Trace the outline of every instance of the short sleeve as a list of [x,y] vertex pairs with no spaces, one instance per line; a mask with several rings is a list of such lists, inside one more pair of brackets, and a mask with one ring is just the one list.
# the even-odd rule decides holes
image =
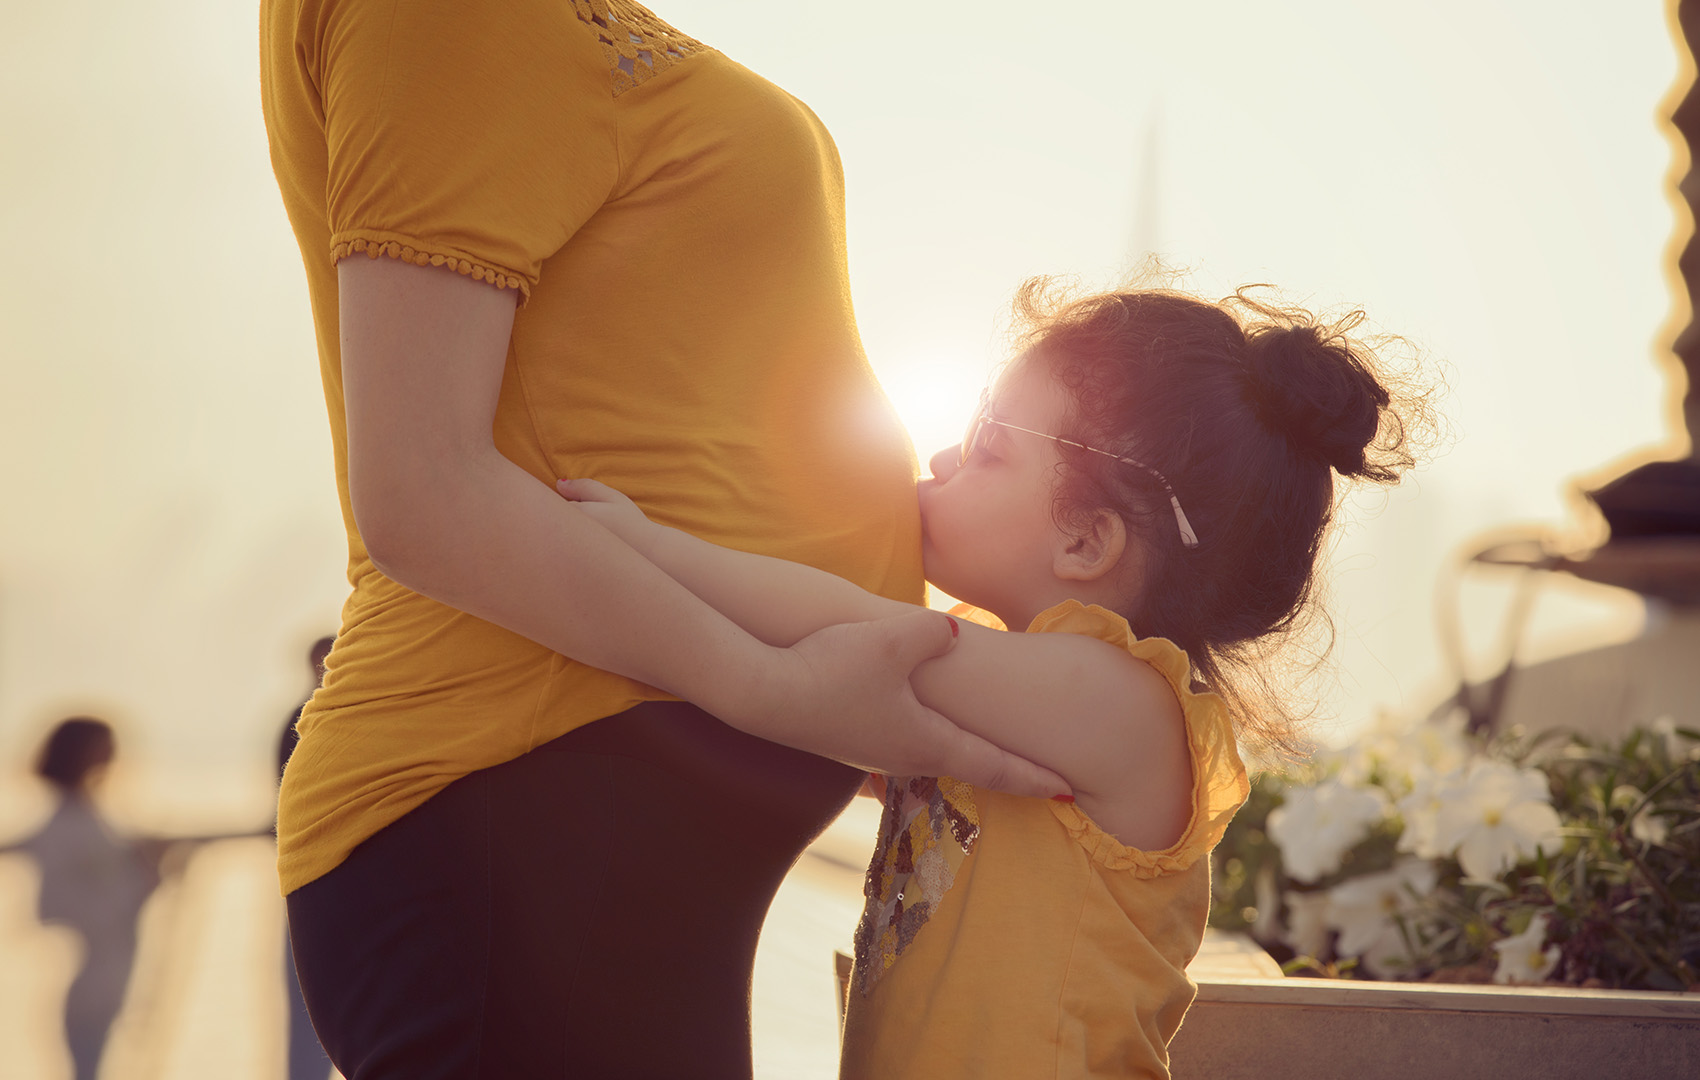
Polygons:
[[1155,853],[1127,847],[1105,832],[1072,804],[1050,803],[1053,813],[1095,860],[1114,870],[1129,870],[1144,878],[1186,870],[1217,845],[1233,815],[1249,795],[1249,779],[1240,757],[1226,704],[1218,694],[1196,692],[1192,686],[1190,663],[1185,652],[1165,638],[1138,638],[1124,618],[1102,607],[1069,600],[1038,614],[1027,632],[1066,632],[1094,637],[1122,648],[1163,675],[1182,706],[1193,770],[1192,815],[1180,838],[1170,847]]
[[332,261],[359,251],[454,268],[497,285],[531,291],[543,265],[606,200],[618,177],[611,75],[594,34],[563,0],[340,0],[321,8],[313,68],[323,108],[328,159],[326,196]]

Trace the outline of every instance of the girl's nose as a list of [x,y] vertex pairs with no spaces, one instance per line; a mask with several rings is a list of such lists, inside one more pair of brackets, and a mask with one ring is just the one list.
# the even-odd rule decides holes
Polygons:
[[935,481],[943,482],[959,468],[960,452],[960,446],[950,446],[936,452],[929,460],[929,469]]

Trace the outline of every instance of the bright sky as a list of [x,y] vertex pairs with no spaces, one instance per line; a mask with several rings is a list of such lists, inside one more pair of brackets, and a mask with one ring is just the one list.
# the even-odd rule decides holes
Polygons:
[[[1443,0],[1427,5],[1080,0],[1063,19],[1014,0],[813,6],[769,0],[656,0],[660,15],[808,101],[837,137],[848,179],[852,283],[866,349],[923,453],[955,438],[999,350],[996,328],[1014,286],[1033,273],[1077,273],[1102,284],[1156,250],[1208,295],[1267,280],[1309,304],[1360,306],[1445,368],[1452,447],[1405,491],[1358,508],[1341,547],[1335,592],[1340,683],[1326,701],[1347,728],[1380,707],[1427,709],[1444,685],[1430,618],[1437,570],[1468,537],[1511,522],[1575,523],[1565,492],[1575,478],[1670,437],[1677,383],[1656,358],[1673,304],[1661,269],[1675,224],[1665,193],[1672,152],[1657,117],[1678,73],[1662,6],[1550,0]],[[267,814],[271,741],[302,685],[305,644],[333,626],[343,593],[341,540],[303,276],[268,166],[258,104],[254,6],[197,0],[138,6],[69,1],[10,7],[0,45],[0,230],[8,256],[0,268],[0,432],[7,510],[0,522],[0,777],[16,776],[46,725],[70,707],[104,708],[120,723],[131,770],[113,797],[152,825],[219,825]],[[1633,632],[1639,607],[1623,594],[1571,587],[1542,598],[1544,648]],[[1468,598],[1485,663],[1505,595],[1489,583]],[[30,810],[28,786],[0,779],[0,829]]]

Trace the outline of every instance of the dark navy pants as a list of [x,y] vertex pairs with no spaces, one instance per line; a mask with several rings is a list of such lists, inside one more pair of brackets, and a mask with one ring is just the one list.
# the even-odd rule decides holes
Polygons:
[[339,867],[288,896],[290,933],[306,1001],[321,1042],[348,1080],[452,1080],[580,1077],[746,1079],[751,1075],[748,1005],[754,949],[767,906],[796,857],[853,796],[863,777],[857,770],[741,734],[687,703],[647,703],[563,736],[516,760],[465,776],[359,846]]

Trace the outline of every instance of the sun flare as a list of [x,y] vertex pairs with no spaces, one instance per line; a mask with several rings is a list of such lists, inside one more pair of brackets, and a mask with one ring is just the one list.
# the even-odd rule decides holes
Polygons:
[[914,445],[923,475],[928,475],[928,459],[942,448],[959,444],[984,381],[975,368],[960,358],[934,357],[914,357],[902,365],[879,371],[879,381],[898,414]]

